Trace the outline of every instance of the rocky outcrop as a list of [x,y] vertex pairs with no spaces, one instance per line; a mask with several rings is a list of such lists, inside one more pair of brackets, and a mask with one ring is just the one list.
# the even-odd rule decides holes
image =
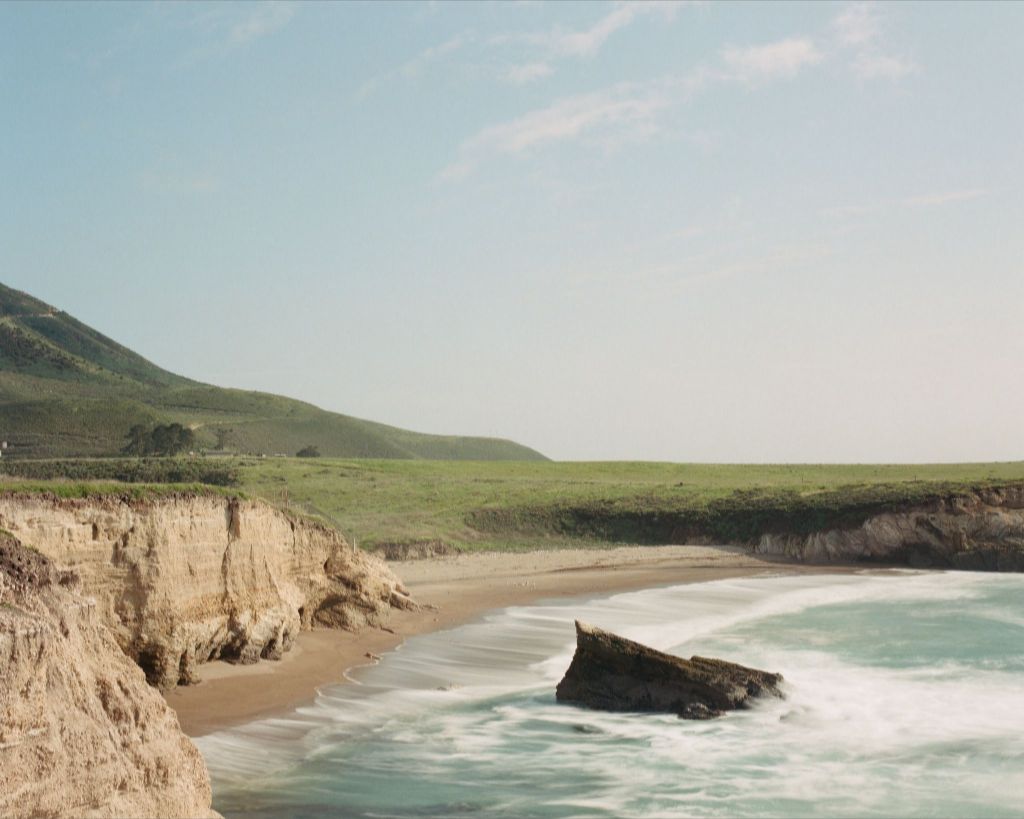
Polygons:
[[759,554],[780,555],[808,562],[865,561],[899,563],[921,568],[931,567],[999,571],[1024,571],[1024,486],[987,490],[938,500],[930,505],[873,515],[856,528],[825,530],[804,535],[784,534],[764,534],[753,550]]
[[751,698],[765,696],[783,697],[779,687],[783,676],[720,660],[693,656],[688,660],[663,653],[576,620],[577,648],[570,666],[556,690],[557,700],[607,711],[630,711],[674,713],[686,719],[706,719],[722,715],[725,711],[746,708]]
[[49,560],[5,534],[0,537],[0,815],[7,817],[50,816],[99,817],[115,816],[212,817],[210,781],[200,753],[180,729],[176,717],[138,668],[121,650],[102,621],[94,601],[81,595],[79,579],[73,572],[56,570]]
[[142,667],[151,683],[164,688],[197,680],[196,665],[216,658],[245,663],[278,658],[290,648],[299,630],[316,624],[353,630],[385,624],[392,608],[414,606],[403,587],[381,559],[352,548],[333,528],[290,516],[262,502],[229,498],[214,494],[182,494],[141,498],[128,495],[69,500],[48,495],[10,494],[0,496],[0,525],[63,567],[74,569],[81,579],[83,593],[95,597],[97,615],[110,629],[121,648]]

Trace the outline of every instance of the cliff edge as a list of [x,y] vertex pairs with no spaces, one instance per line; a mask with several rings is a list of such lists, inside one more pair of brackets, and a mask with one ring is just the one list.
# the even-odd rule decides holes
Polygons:
[[812,563],[836,561],[869,561],[903,563],[916,568],[946,568],[989,571],[1024,572],[1024,486],[1008,486],[938,499],[928,504],[872,515],[856,528],[831,528],[806,534],[763,534],[754,547],[754,553],[785,556]]
[[0,700],[0,816],[103,816],[213,817],[209,778],[199,751],[181,731],[175,714],[147,683],[143,672],[123,653],[100,618],[95,603],[80,594],[80,580],[74,572],[58,570],[46,557],[25,547],[7,533],[0,534]]
[[384,562],[351,546],[333,528],[289,515],[265,503],[210,494],[181,493],[149,498],[126,494],[69,499],[47,494],[0,494],[0,525],[63,568],[73,569],[80,578],[82,594],[95,598],[98,621],[106,624],[123,651],[140,665],[150,683],[164,689],[197,681],[196,665],[215,659],[246,663],[278,658],[291,647],[297,633],[316,624],[353,630],[385,624],[393,607],[408,608],[416,606]]

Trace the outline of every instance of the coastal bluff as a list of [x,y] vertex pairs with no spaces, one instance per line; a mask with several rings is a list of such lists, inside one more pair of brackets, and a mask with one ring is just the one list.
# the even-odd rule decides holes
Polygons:
[[904,509],[891,510],[868,516],[859,526],[827,527],[808,533],[769,532],[762,535],[753,547],[755,555],[776,555],[809,563],[848,562],[868,561],[906,564],[912,567],[1011,572],[1024,572],[1024,486],[1017,485],[954,495]]
[[689,660],[664,653],[577,620],[575,624],[577,645],[571,664],[556,689],[556,700],[607,711],[672,713],[684,719],[711,719],[731,710],[747,708],[751,698],[767,696],[783,697],[780,687],[782,675],[750,668],[723,660],[693,656]]
[[149,495],[128,493],[66,499],[50,493],[7,493],[0,496],[0,527],[80,578],[81,593],[94,599],[97,621],[107,626],[122,651],[141,667],[150,683],[164,690],[197,681],[197,665],[217,658],[243,664],[278,658],[292,646],[298,631],[317,625],[352,630],[386,624],[392,608],[416,608],[404,587],[383,561],[352,546],[334,528],[286,513],[262,501],[240,499],[213,493],[174,492]]
[[211,809],[211,789],[206,767],[196,747],[180,730],[177,717],[157,691],[148,685],[142,671],[122,651],[101,619],[94,600],[81,594],[81,581],[74,572],[57,569],[52,562],[7,534],[0,534],[0,805],[0,816],[104,816],[217,817]]

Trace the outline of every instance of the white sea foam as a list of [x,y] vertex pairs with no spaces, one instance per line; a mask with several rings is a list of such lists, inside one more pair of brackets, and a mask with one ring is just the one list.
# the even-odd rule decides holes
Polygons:
[[[601,600],[510,608],[471,625],[412,639],[377,666],[356,672],[357,684],[330,688],[290,718],[267,720],[199,739],[215,781],[215,806],[227,813],[444,816],[462,812],[477,816],[898,815],[1015,815],[1024,793],[1024,657],[1024,578],[956,573],[752,578],[620,594]],[[682,654],[706,653],[785,673],[787,697],[711,722],[686,722],[664,715],[607,714],[562,706],[554,702],[553,687],[572,657],[574,618],[584,619],[662,649]]]

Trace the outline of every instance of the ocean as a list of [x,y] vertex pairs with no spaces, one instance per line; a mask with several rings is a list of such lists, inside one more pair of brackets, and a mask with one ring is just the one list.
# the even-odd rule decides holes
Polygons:
[[[765,576],[659,588],[583,600],[558,600],[497,611],[470,625],[412,638],[377,665],[353,671],[354,684],[330,687],[293,716],[259,721],[198,739],[214,780],[214,807],[228,817],[820,817],[1007,817],[1024,815],[1024,576],[955,572],[905,572],[812,576]],[[602,713],[556,703],[553,690],[573,655],[577,618],[674,654],[714,656],[784,674],[786,699],[761,701],[755,708],[701,723],[664,715]]]

